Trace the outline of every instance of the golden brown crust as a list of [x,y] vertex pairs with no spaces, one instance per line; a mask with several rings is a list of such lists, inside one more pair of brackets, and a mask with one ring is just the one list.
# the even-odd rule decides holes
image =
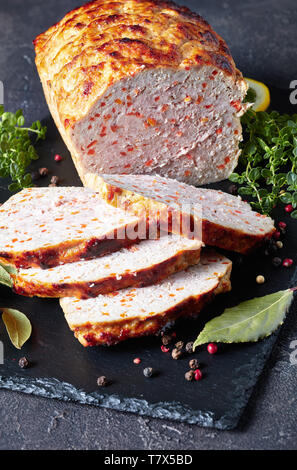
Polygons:
[[81,326],[72,328],[75,336],[84,347],[93,346],[106,345],[110,346],[127,339],[156,334],[167,324],[175,321],[181,317],[185,317],[196,316],[204,307],[208,303],[212,300],[214,296],[224,292],[228,292],[231,288],[230,279],[231,263],[228,271],[224,277],[219,281],[217,286],[209,293],[188,299],[163,314],[155,315],[147,319],[140,318],[133,318],[107,324],[85,324]]
[[37,250],[18,252],[5,253],[0,252],[0,262],[14,266],[17,268],[27,269],[33,267],[49,268],[57,266],[61,264],[74,262],[84,259],[90,259],[110,253],[137,242],[138,240],[120,239],[115,236],[113,239],[106,238],[104,239],[93,238],[86,241],[69,241],[61,243],[57,246],[47,247]]
[[35,282],[30,282],[27,278],[20,275],[12,275],[14,282],[14,290],[17,294],[27,296],[51,297],[55,298],[70,297],[85,299],[98,296],[100,294],[106,294],[121,289],[129,287],[141,287],[152,284],[157,283],[173,274],[199,262],[200,254],[200,250],[194,250],[190,249],[181,252],[169,259],[158,264],[142,270],[136,273],[126,273],[119,279],[115,274],[99,281],[70,283],[57,284],[49,283],[41,285]]
[[[151,214],[156,214],[156,219],[159,225],[168,220],[168,228],[170,232],[172,225],[178,227],[183,227],[181,223],[172,224],[172,219],[180,217],[182,220],[182,215],[176,211],[171,211],[166,204],[157,201],[118,187],[113,186],[105,181],[97,175],[86,173],[85,178],[86,186],[95,188],[108,203],[115,207],[121,208],[137,216],[144,213]],[[213,246],[227,250],[247,254],[251,252],[261,245],[266,240],[270,239],[275,231],[274,226],[270,232],[263,235],[256,235],[252,233],[245,233],[241,231],[220,225],[214,223],[204,219],[202,222],[202,240],[205,245]],[[185,237],[192,236],[191,230],[195,223],[193,216],[191,215],[190,223],[185,226],[191,231],[182,233]]]
[[69,13],[58,23],[35,39],[36,62],[48,102],[58,126],[66,130],[78,120],[85,116],[95,102],[113,83],[147,69],[162,67],[168,67],[176,69],[187,69],[210,65],[215,67],[235,80],[243,78],[236,68],[226,44],[213,30],[205,20],[185,7],[181,7],[169,2],[154,0],[119,0],[115,2],[108,0],[95,0]]

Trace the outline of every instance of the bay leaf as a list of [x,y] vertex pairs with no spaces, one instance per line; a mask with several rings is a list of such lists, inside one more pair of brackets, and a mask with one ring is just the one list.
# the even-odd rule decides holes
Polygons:
[[11,265],[0,263],[0,266],[6,270],[9,274],[17,274],[18,272],[18,270],[12,265]]
[[2,311],[2,318],[6,327],[9,337],[12,343],[17,349],[21,349],[25,342],[30,338],[32,331],[32,327],[30,322],[26,315],[19,311],[9,308],[3,308]]
[[0,284],[10,287],[13,287],[13,282],[11,277],[8,271],[2,266],[4,265],[0,265]]
[[260,339],[268,336],[281,325],[290,306],[294,295],[293,289],[288,289],[261,297],[242,302],[238,306],[226,309],[223,314],[215,318],[208,322],[194,343],[193,348],[206,343],[213,342],[233,343],[246,342],[254,342]]

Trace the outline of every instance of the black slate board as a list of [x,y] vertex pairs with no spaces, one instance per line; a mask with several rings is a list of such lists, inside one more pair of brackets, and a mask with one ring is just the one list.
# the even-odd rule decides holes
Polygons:
[[[83,348],[69,330],[57,301],[53,300],[28,299],[17,296],[5,287],[0,287],[0,307],[14,307],[29,315],[33,325],[33,335],[20,352],[10,344],[2,324],[0,327],[0,337],[4,345],[4,365],[0,365],[0,387],[36,395],[132,412],[153,417],[164,418],[221,429],[232,429],[236,426],[277,339],[278,332],[258,343],[235,345],[220,345],[218,354],[211,356],[203,348],[194,355],[201,362],[204,378],[201,382],[189,383],[184,380],[184,374],[188,369],[188,357],[175,362],[171,356],[160,351],[160,339],[155,337],[132,340],[111,348]],[[234,305],[243,300],[267,294],[297,284],[297,274],[296,269],[272,268],[271,259],[259,252],[239,262],[241,257],[231,254],[234,264],[232,279],[233,289],[231,293],[220,297],[195,320],[181,321],[174,327],[179,339],[187,341],[194,340],[206,321],[222,312],[225,307]],[[45,143],[40,144],[39,150],[42,157],[37,166],[47,166],[52,173],[60,176],[64,185],[81,185],[68,153],[50,117],[46,122],[48,129],[48,136]],[[283,257],[294,257],[296,250],[296,225],[281,209],[276,216],[276,220],[285,220],[288,224],[288,231],[284,238],[285,248],[278,254]],[[288,100],[288,92],[273,89],[273,107],[282,111],[293,112]],[[95,385],[98,375],[105,375],[112,380],[112,385],[102,391]],[[151,366],[159,371],[156,377],[147,380],[141,371],[147,366]],[[20,370],[18,360],[23,354],[27,356],[33,366],[26,370]],[[1,179],[0,200],[5,201],[10,194],[6,191],[7,181]],[[259,287],[255,282],[255,276],[261,272],[268,281]],[[54,153],[63,154],[64,160],[58,164],[53,162]],[[132,361],[136,356],[142,359],[141,365],[135,366]],[[213,187],[226,189],[229,183],[223,182]],[[50,181],[45,179],[39,182],[45,185]]]

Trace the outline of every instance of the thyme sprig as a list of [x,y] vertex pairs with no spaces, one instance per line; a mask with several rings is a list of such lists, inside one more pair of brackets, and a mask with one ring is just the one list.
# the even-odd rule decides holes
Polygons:
[[280,203],[291,204],[295,210],[291,212],[291,217],[297,218],[297,114],[292,115],[282,114],[275,111],[270,113],[248,110],[242,118],[244,139],[241,145],[242,152],[239,161],[238,172],[230,174],[230,180],[240,185],[239,194],[243,196],[248,196],[252,198],[251,205],[261,213],[268,214]]
[[0,109],[0,177],[11,177],[13,182],[9,187],[10,191],[15,192],[23,188],[32,186],[32,177],[26,170],[32,160],[36,160],[39,158],[31,140],[31,135],[35,136],[35,141],[45,138],[47,129],[38,121],[34,122],[30,127],[25,127],[25,119],[22,110],[18,110],[16,113],[6,112],[1,104]]

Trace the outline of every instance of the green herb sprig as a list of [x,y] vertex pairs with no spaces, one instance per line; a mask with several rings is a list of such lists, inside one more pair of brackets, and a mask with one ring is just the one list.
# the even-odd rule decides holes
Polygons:
[[31,174],[26,171],[32,160],[37,160],[39,157],[31,141],[31,135],[35,135],[36,141],[45,139],[47,128],[38,121],[34,122],[30,127],[24,127],[25,121],[22,110],[18,110],[15,114],[10,112],[5,112],[2,104],[0,107],[0,177],[11,177],[13,182],[9,187],[10,191],[15,192],[23,188],[30,187],[32,184]]
[[[241,145],[242,151],[239,161],[238,172],[230,174],[230,180],[240,185],[239,194],[243,196],[252,196],[251,204],[256,210],[269,215],[278,203],[292,204],[293,208],[297,208],[297,114],[292,115],[282,114],[275,111],[270,113],[248,110],[242,118],[244,140]],[[292,218],[297,218],[297,210],[290,213]]]

